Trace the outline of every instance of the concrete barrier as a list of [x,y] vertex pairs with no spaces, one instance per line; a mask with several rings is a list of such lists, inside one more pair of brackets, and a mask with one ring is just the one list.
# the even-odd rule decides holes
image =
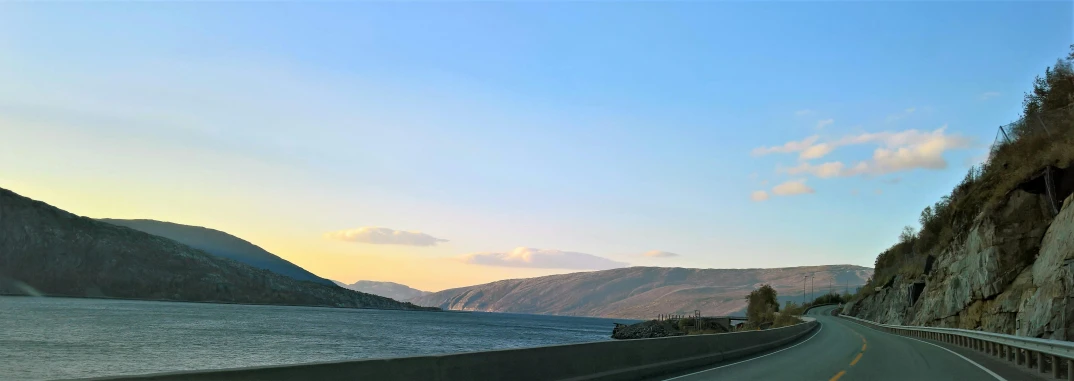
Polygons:
[[686,370],[746,356],[785,345],[811,332],[817,326],[815,321],[793,326],[767,330],[705,335],[599,342],[441,355],[347,361],[203,371],[165,373],[137,376],[98,378],[93,380],[189,380],[193,381],[280,380],[418,380],[441,381],[472,380],[633,380]]

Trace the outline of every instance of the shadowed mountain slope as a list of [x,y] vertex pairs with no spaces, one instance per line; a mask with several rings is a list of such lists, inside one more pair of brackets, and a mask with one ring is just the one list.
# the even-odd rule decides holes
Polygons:
[[52,296],[101,297],[157,300],[323,306],[396,309],[419,309],[412,304],[314,282],[303,281],[213,255],[166,238],[76,215],[0,188],[0,293],[15,294],[32,293]]
[[298,280],[311,281],[330,285],[335,284],[328,280],[321,278],[298,266],[263,249],[247,241],[224,232],[208,228],[144,219],[133,220],[113,219],[98,219],[101,221],[116,225],[123,226],[155,235],[171,239],[191,247],[222,257],[238,261],[255,267],[272,271]]

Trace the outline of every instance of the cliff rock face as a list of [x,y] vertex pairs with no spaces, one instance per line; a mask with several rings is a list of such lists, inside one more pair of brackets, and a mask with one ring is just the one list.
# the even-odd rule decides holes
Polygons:
[[872,273],[872,269],[849,265],[825,266],[766,269],[706,269],[643,267],[635,267],[547,276],[534,278],[505,280],[479,285],[446,290],[412,299],[415,304],[457,310],[649,319],[668,313],[689,314],[698,309],[704,316],[715,316],[741,314],[746,305],[745,296],[763,284],[769,284],[779,292],[781,304],[789,300],[801,302],[804,275],[814,274],[815,297],[828,293],[830,283],[835,291],[841,293],[847,285],[855,288],[863,284]]
[[[896,278],[892,285],[844,308],[845,313],[889,324],[920,325],[972,329],[1026,336],[1066,340],[1074,339],[1074,313],[1071,295],[1074,285],[1071,266],[1074,261],[1074,194],[1067,197],[1059,214],[1053,218],[1045,201],[1041,196],[1014,189],[997,211],[978,217],[973,229],[955,244],[939,253],[930,273],[911,279]],[[915,301],[915,282],[920,291]]]
[[0,187],[0,293],[85,297],[103,297],[160,300],[276,304],[397,309],[418,309],[414,305],[319,283],[303,281],[209,254],[166,238],[72,214],[38,201],[31,200]]

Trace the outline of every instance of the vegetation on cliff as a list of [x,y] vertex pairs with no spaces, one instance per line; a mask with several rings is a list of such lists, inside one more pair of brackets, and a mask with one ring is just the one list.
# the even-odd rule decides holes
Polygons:
[[170,239],[72,214],[39,201],[32,200],[0,187],[0,294],[32,294],[52,296],[95,297],[182,301],[321,306],[390,309],[428,309],[382,297],[348,290],[332,285],[300,280],[207,253]]
[[897,275],[911,277],[924,272],[929,264],[929,257],[964,240],[980,215],[993,213],[1000,208],[1011,191],[1047,166],[1069,167],[1074,159],[1074,46],[1071,44],[1071,53],[1051,67],[1045,69],[1044,75],[1036,78],[1031,92],[1025,94],[1021,119],[997,131],[996,143],[985,162],[972,168],[950,194],[922,211],[919,219],[920,229],[908,226],[902,231],[897,242],[876,257],[874,276],[862,290],[862,296],[872,295],[877,287],[889,286]]

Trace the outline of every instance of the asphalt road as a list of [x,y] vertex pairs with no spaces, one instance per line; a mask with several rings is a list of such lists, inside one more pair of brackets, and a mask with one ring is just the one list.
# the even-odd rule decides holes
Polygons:
[[817,319],[819,327],[804,338],[786,347],[747,358],[663,377],[662,380],[688,381],[701,380],[816,380],[843,381],[874,380],[974,380],[986,381],[1009,379],[964,356],[935,344],[879,331],[830,315],[835,306],[812,309],[808,315]]

